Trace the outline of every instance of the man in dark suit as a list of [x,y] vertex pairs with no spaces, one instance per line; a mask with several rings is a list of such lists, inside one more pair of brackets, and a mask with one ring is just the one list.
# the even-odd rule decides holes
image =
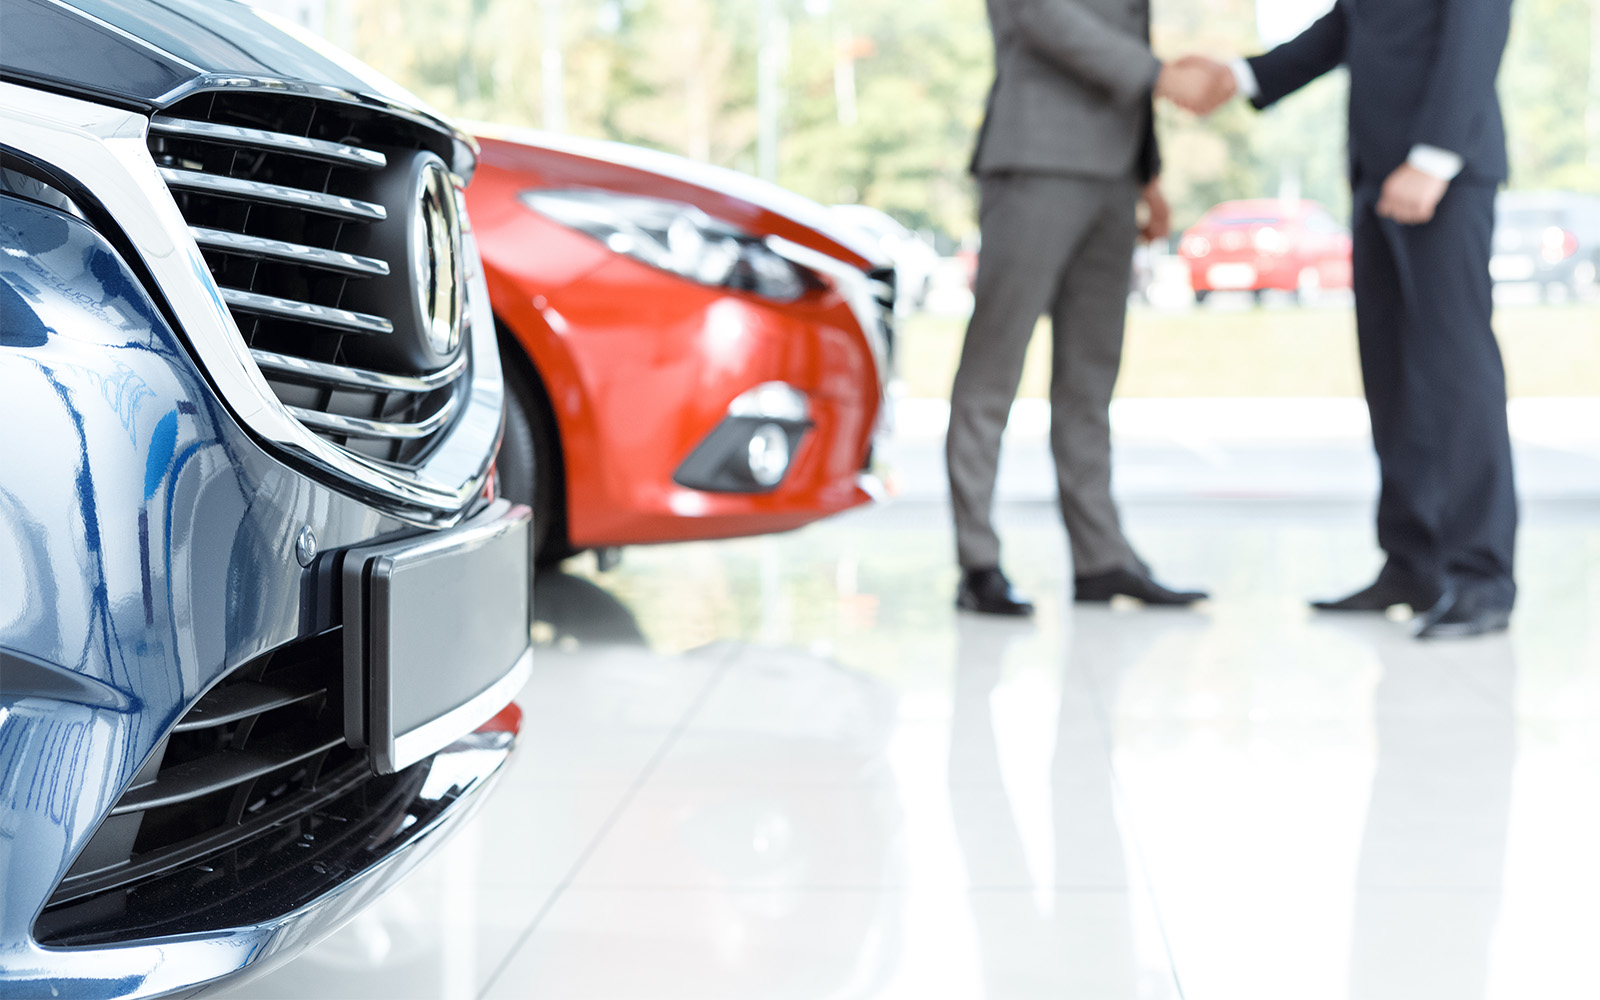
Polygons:
[[1513,552],[1517,517],[1502,361],[1491,326],[1491,279],[1488,271],[1495,190],[1508,174],[1505,140],[1495,81],[1509,31],[1511,0],[1339,0],[1331,11],[1296,38],[1233,67],[1238,84],[1257,108],[1265,108],[1342,63],[1350,68],[1349,133],[1354,279],[1360,359],[1381,477],[1376,533],[1387,560],[1375,583],[1343,599],[1315,603],[1328,611],[1380,611],[1404,603],[1422,616],[1418,637],[1473,635],[1506,629],[1515,595]]
[[1160,191],[1151,102],[1153,92],[1198,112],[1209,110],[1232,94],[1234,84],[1225,67],[1192,57],[1165,66],[1150,52],[1148,0],[987,0],[996,51],[996,74],[972,166],[979,179],[981,244],[974,307],[952,393],[947,456],[961,578],[957,605],[984,613],[1028,614],[1033,607],[1002,575],[991,511],[1000,441],[1020,379],[1026,347],[1039,317],[1048,311],[1052,324],[1051,441],[1063,517],[1072,543],[1076,599],[1102,601],[1120,593],[1152,603],[1188,604],[1206,595],[1172,591],[1156,583],[1124,537],[1110,492],[1109,404],[1120,361],[1131,257],[1139,229],[1135,209],[1142,201],[1147,211],[1146,238],[1165,236],[1168,212]]

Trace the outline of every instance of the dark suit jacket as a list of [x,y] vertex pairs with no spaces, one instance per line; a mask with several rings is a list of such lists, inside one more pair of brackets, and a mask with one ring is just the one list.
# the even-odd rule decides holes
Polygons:
[[971,167],[978,174],[1019,171],[1116,178],[1136,173],[1145,180],[1159,172],[1150,93],[1161,66],[1149,47],[1149,0],[986,0],[995,46],[996,74]]
[[1509,31],[1511,0],[1338,0],[1334,8],[1299,36],[1249,61],[1261,90],[1254,104],[1262,109],[1342,63],[1350,68],[1349,148],[1352,184],[1379,184],[1405,160],[1412,146],[1425,143],[1463,156],[1462,179],[1494,184],[1507,176],[1505,137],[1495,81]]

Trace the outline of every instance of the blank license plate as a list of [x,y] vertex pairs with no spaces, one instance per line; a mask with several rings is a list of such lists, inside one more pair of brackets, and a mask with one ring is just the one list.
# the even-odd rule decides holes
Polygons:
[[352,742],[369,746],[374,767],[381,773],[393,773],[427,757],[477,728],[510,702],[525,681],[531,665],[529,618],[528,509],[501,499],[462,525],[420,537],[348,550],[343,565],[346,731]]
[[1253,265],[1242,263],[1224,263],[1211,266],[1207,272],[1208,283],[1213,289],[1224,290],[1232,290],[1253,289],[1257,281],[1257,271]]

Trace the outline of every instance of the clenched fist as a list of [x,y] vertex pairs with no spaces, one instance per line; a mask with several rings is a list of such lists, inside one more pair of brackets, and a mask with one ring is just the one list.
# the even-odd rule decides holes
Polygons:
[[1394,170],[1384,182],[1376,209],[1378,215],[1404,224],[1419,225],[1431,221],[1438,204],[1448,189],[1449,182],[1406,163]]

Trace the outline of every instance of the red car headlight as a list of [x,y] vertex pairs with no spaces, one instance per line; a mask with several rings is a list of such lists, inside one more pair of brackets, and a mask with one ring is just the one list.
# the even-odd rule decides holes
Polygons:
[[568,190],[535,190],[521,193],[522,204],[546,217],[597,239],[615,252],[704,285],[747,291],[782,303],[798,299],[816,281],[805,270],[771,250],[764,241],[691,205],[675,201],[590,189]]
[[1271,255],[1280,255],[1288,250],[1288,239],[1281,231],[1276,228],[1268,226],[1257,229],[1252,238],[1254,248],[1261,253]]
[[1577,240],[1575,235],[1569,231],[1557,226],[1550,226],[1543,232],[1541,240],[1541,257],[1546,264],[1556,264],[1577,252]]

